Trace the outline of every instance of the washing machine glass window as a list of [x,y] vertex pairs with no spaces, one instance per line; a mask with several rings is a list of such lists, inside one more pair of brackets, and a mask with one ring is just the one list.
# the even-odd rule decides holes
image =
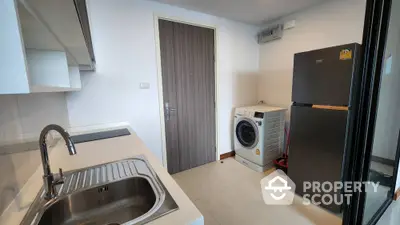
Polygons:
[[258,135],[257,127],[255,126],[254,122],[246,120],[242,120],[236,124],[236,133],[237,139],[243,147],[250,148],[254,147],[257,143]]

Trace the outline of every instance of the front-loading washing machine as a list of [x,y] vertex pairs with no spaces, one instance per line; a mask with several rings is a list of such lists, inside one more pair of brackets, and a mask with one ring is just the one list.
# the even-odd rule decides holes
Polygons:
[[236,160],[245,165],[257,171],[262,172],[272,167],[273,165],[273,160],[281,156],[283,152],[284,138],[285,116],[286,109],[277,107],[273,107],[265,105],[258,105],[254,106],[235,108],[234,125],[234,147]]

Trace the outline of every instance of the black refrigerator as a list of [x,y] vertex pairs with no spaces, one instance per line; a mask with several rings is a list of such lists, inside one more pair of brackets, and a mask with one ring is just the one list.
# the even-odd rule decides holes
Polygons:
[[[344,180],[344,173],[346,162],[345,152],[350,150],[346,148],[347,139],[352,138],[354,115],[356,107],[353,103],[358,99],[360,77],[359,72],[360,55],[360,45],[355,43],[294,54],[294,63],[291,112],[288,175],[296,185],[296,193],[302,196],[306,194],[324,194],[317,191],[303,189],[303,182],[308,181],[328,182],[340,181]],[[331,204],[320,204],[325,208],[335,213],[340,213],[341,205]]]

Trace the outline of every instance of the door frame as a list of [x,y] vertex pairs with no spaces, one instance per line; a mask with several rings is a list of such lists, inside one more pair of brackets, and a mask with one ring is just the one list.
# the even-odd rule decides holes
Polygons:
[[[357,182],[368,181],[369,170],[375,131],[375,126],[380,86],[385,48],[388,29],[390,18],[391,0],[367,0],[366,5],[362,46],[363,58],[362,56],[361,72],[362,76],[360,94],[358,97],[357,106],[358,109],[355,116],[356,120],[355,131],[355,138],[348,143],[352,152],[349,156],[349,162],[346,181]],[[354,193],[350,200],[350,204],[344,204],[343,217],[343,225],[362,225],[363,221],[366,196],[365,187],[361,193]],[[389,195],[367,224],[376,224],[391,203],[394,194],[392,186]],[[397,150],[395,162],[398,168],[399,150]],[[394,171],[394,179],[396,174],[396,171]]]
[[218,59],[217,42],[217,26],[213,24],[200,23],[197,21],[193,21],[189,19],[172,16],[164,15],[165,14],[154,13],[154,24],[155,40],[156,52],[157,74],[159,104],[160,120],[161,129],[162,147],[162,163],[165,168],[167,168],[167,159],[166,138],[164,108],[163,84],[162,79],[161,52],[160,46],[159,23],[159,19],[174,22],[191,25],[199,27],[206,28],[214,30],[214,86],[215,94],[214,98],[215,112],[215,133],[216,137],[215,142],[215,147],[216,161],[220,160],[219,149],[218,142],[219,144],[219,138],[218,133],[219,129],[218,112],[218,78],[219,76],[217,63]]

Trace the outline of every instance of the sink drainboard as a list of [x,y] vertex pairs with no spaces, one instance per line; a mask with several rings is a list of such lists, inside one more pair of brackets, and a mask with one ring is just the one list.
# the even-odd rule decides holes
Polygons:
[[[90,188],[96,186],[102,185],[113,182],[130,177],[139,175],[143,175],[147,176],[151,175],[151,171],[147,167],[146,163],[141,159],[127,159],[125,160],[119,161],[101,165],[85,169],[70,173],[66,173],[65,180],[63,184],[57,187],[58,195],[67,195],[80,190]],[[44,190],[42,194],[44,196]]]
[[[68,225],[79,224],[86,220],[91,222],[90,224],[112,225],[129,224],[143,224],[178,209],[177,205],[169,193],[159,179],[144,156],[137,157],[67,172],[65,172],[65,180],[63,184],[56,187],[58,195],[55,199],[47,201],[43,198],[45,192],[42,188],[20,225],[38,225],[45,224],[49,222]],[[149,196],[148,189],[152,190],[151,196],[152,202],[142,209],[143,213],[139,215],[132,216],[132,220],[122,221],[115,212],[125,206],[131,210],[136,208],[131,204],[138,204]],[[86,199],[90,200],[100,198],[96,200],[103,204],[102,206],[82,209],[81,205],[97,205],[90,202],[82,203],[80,199]],[[54,218],[52,212],[59,213],[61,209],[70,209],[65,214]],[[149,187],[140,186],[144,181],[136,181],[131,179],[138,179],[147,180]],[[110,212],[110,218],[105,217],[106,212]],[[92,219],[81,215],[93,215]],[[100,197],[96,196],[92,193],[97,193]],[[96,214],[96,210],[103,213]],[[126,215],[125,211],[120,215]],[[136,193],[130,195],[131,191]],[[81,219],[75,221],[76,217]],[[137,209],[140,211],[140,205]],[[107,222],[108,219],[112,220]]]

